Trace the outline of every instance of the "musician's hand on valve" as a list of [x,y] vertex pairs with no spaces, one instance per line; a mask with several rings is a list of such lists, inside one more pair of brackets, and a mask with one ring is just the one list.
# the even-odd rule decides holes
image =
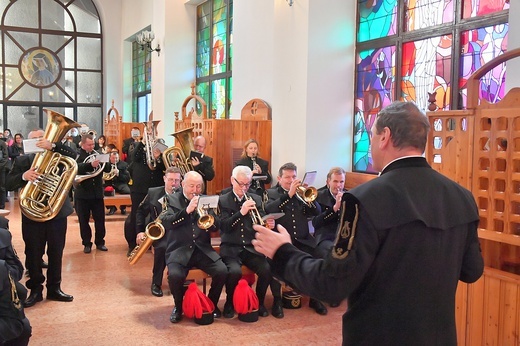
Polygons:
[[116,176],[119,176],[119,170],[116,168],[114,171]]
[[100,163],[100,161],[101,160],[97,159],[91,162],[91,166],[94,168],[98,167]]
[[258,225],[253,225],[254,230],[256,231],[255,238],[252,243],[256,251],[257,251],[272,259],[279,247],[286,243],[291,243],[291,239],[289,234],[283,226],[277,225],[278,232],[273,231],[266,227]]
[[161,155],[161,153],[159,149],[155,148],[154,150],[153,148],[153,155],[155,159],[158,159]]
[[341,202],[344,191],[340,191],[336,194],[335,199],[335,203],[333,207],[333,211],[336,212],[340,209],[341,206]]
[[139,232],[141,233],[138,233],[136,237],[136,241],[137,245],[141,245],[145,238],[145,233],[143,232]]
[[251,171],[256,174],[261,174],[262,172],[262,171],[261,167],[257,164],[256,163],[252,166],[255,168]]
[[199,200],[199,196],[194,196],[190,201],[186,209],[187,213],[190,214],[197,209],[198,201]]
[[39,178],[40,174],[35,170],[39,167],[32,167],[32,168],[22,174],[22,179],[26,181],[30,181],[33,182],[37,180]]
[[297,188],[301,185],[301,180],[297,179],[295,179],[291,184],[288,194],[291,199],[296,193]]
[[256,205],[255,201],[251,199],[249,199],[244,202],[241,207],[240,212],[243,216],[247,215]]
[[270,218],[265,220],[265,226],[270,229],[274,229],[275,225],[275,220],[274,218]]

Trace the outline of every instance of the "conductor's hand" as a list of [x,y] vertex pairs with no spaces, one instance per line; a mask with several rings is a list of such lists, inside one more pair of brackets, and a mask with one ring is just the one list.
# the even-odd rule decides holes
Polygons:
[[283,226],[277,225],[278,232],[273,231],[268,228],[258,225],[254,225],[253,227],[256,232],[255,239],[251,241],[255,249],[255,250],[263,254],[267,257],[273,259],[276,252],[283,244],[287,243],[291,243],[291,239],[289,234]]
[[33,182],[41,175],[35,170],[39,167],[32,167],[32,168],[22,174],[22,179],[26,181],[30,181]]

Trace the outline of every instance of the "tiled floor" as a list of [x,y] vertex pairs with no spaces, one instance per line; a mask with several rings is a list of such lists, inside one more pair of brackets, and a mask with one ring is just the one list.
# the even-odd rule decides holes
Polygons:
[[[106,221],[107,233],[106,242],[109,252],[103,252],[93,249],[91,254],[83,254],[76,215],[69,216],[67,239],[63,262],[63,291],[74,296],[74,302],[68,303],[44,300],[25,311],[34,329],[30,345],[150,345],[165,344],[190,345],[194,344],[205,345],[339,345],[341,341],[341,318],[346,306],[345,301],[337,308],[329,308],[328,316],[320,316],[308,307],[308,298],[304,297],[302,309],[285,311],[285,318],[277,319],[271,316],[259,319],[257,323],[245,323],[236,319],[216,319],[212,325],[201,326],[186,318],[179,324],[170,324],[169,317],[174,304],[165,279],[163,285],[165,296],[158,298],[150,294],[152,254],[148,253],[134,266],[129,265],[126,258],[127,247],[123,234],[123,217],[118,213]],[[12,211],[8,217],[15,247],[24,263],[24,246],[21,236],[19,202],[12,197],[5,207]],[[265,301],[269,310],[273,297],[269,294]],[[224,291],[219,306],[222,310],[225,297]]]

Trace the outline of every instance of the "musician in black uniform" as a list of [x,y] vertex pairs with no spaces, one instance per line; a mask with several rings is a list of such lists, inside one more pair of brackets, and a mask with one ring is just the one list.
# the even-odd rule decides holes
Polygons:
[[459,280],[470,284],[481,277],[484,267],[477,231],[479,220],[478,209],[471,192],[432,169],[423,156],[430,126],[427,117],[411,102],[395,102],[378,113],[371,130],[371,150],[374,169],[382,172],[380,176],[343,194],[340,227],[331,253],[324,259],[315,259],[292,246],[290,237],[282,227],[278,226],[278,233],[256,225],[257,239],[253,241],[255,248],[273,260],[274,271],[303,291],[329,301],[348,299],[348,309],[343,318],[343,345],[457,345],[455,318],[455,295]]
[[[242,154],[240,160],[235,163],[235,167],[240,165],[249,167],[253,173],[253,178],[251,186],[252,191],[262,197],[265,190],[265,185],[271,183],[272,177],[269,171],[269,162],[259,157],[258,146],[258,142],[254,139],[250,139],[245,142]],[[265,175],[266,179],[253,179],[256,177],[260,177]]]
[[13,246],[11,233],[7,230],[6,225],[7,220],[2,216],[0,219],[0,297],[0,345],[27,345],[31,334],[31,327],[29,322],[24,313],[23,304],[27,296],[27,289],[18,281],[22,278],[23,270],[23,266],[15,251]]
[[[108,186],[112,186],[117,193],[122,194],[130,194],[130,188],[128,184],[130,180],[130,174],[128,171],[128,165],[126,162],[119,160],[119,151],[116,149],[111,149],[109,153],[110,155],[109,161],[106,166],[104,172],[107,173],[112,173],[116,175],[110,180],[104,180],[104,189]],[[107,206],[109,209],[108,215],[113,215],[116,210],[116,206]],[[121,214],[126,215],[126,206],[122,205],[120,208]]]
[[170,317],[171,323],[179,323],[182,319],[182,306],[184,291],[183,286],[189,270],[194,267],[200,268],[211,276],[211,286],[208,296],[215,306],[214,317],[221,317],[221,312],[217,305],[219,300],[222,289],[226,281],[228,271],[226,266],[219,255],[211,245],[210,232],[217,231],[220,227],[220,221],[212,209],[208,213],[214,217],[214,226],[207,230],[201,229],[198,224],[199,216],[197,209],[199,197],[203,187],[203,180],[200,174],[190,170],[184,177],[182,184],[182,192],[173,193],[172,202],[165,216],[161,218],[164,224],[173,223],[172,231],[167,232],[167,240],[166,261],[168,269],[168,278],[169,288],[172,293],[175,305]]
[[[259,315],[263,317],[269,316],[264,304],[267,289],[270,283],[274,298],[272,310],[273,316],[279,318],[283,317],[281,293],[281,285],[278,281],[273,279],[269,264],[265,256],[255,251],[251,243],[254,238],[255,232],[252,226],[262,222],[262,218],[265,214],[262,201],[259,196],[252,194],[247,197],[246,192],[251,185],[252,175],[251,169],[246,166],[238,166],[233,169],[231,179],[232,191],[220,196],[219,201],[221,224],[221,239],[220,254],[228,269],[228,278],[226,284],[226,291],[227,297],[223,312],[223,317],[230,318],[234,317],[233,300],[233,295],[236,287],[242,275],[241,266],[245,265],[258,275],[258,279],[255,290],[259,300]],[[268,227],[274,228],[274,218],[266,220]]]
[[132,153],[137,143],[140,142],[140,138],[141,136],[140,131],[138,127],[133,127],[131,130],[131,137],[123,140],[123,142],[122,151],[125,156],[125,160],[129,165],[132,161]]
[[[298,187],[302,185],[302,181],[297,178],[297,168],[294,163],[290,162],[281,166],[278,173],[278,185],[272,188],[267,190],[269,199],[265,206],[266,213],[274,213],[283,212],[285,215],[278,219],[277,223],[285,227],[289,232],[294,245],[301,250],[310,254],[315,257],[319,257],[316,241],[309,231],[309,220],[313,217],[321,213],[321,206],[315,201],[306,203],[297,197],[296,191]],[[328,311],[326,307],[319,301],[311,297],[308,305],[321,315],[326,315]]]
[[[166,169],[164,177],[164,187],[157,187],[149,188],[146,196],[137,209],[136,217],[137,237],[136,241],[139,246],[145,238],[145,229],[148,223],[156,220],[163,210],[163,202],[165,207],[171,204],[172,195],[181,186],[181,170],[177,167],[170,167]],[[166,268],[166,261],[165,257],[167,241],[167,236],[161,238],[153,242],[154,252],[154,261],[152,273],[152,280],[151,291],[152,295],[159,297],[163,296],[162,286],[164,269]],[[162,224],[167,233],[173,228],[171,223]]]
[[8,170],[9,156],[8,151],[8,147],[5,141],[5,138],[1,138],[0,141],[0,209],[5,209],[5,205],[7,198],[7,193],[5,181]]
[[207,182],[213,180],[215,176],[215,173],[213,163],[213,158],[212,158],[204,154],[206,146],[206,139],[202,136],[197,136],[194,140],[194,148],[196,152],[197,152],[203,155],[200,159],[196,156],[190,158],[194,171],[198,172],[202,177],[204,182],[203,193],[205,194],[207,190]]
[[[108,251],[104,239],[106,234],[104,204],[104,193],[102,173],[98,167],[103,164],[95,157],[85,162],[90,155],[97,154],[94,150],[95,143],[92,134],[86,134],[82,136],[80,144],[81,148],[77,157],[78,169],[78,175],[92,175],[92,177],[86,179],[75,186],[74,193],[74,198],[76,213],[78,218],[84,253],[91,253],[92,244],[92,230],[89,224],[90,216],[94,219],[94,226],[95,230],[94,241],[97,249],[103,251]],[[96,172],[99,172],[96,176]]]
[[332,167],[327,174],[326,188],[319,191],[316,201],[320,204],[322,211],[319,215],[315,216],[312,220],[312,224],[315,230],[314,235],[316,240],[318,257],[325,258],[330,251],[335,240],[339,217],[339,212],[341,204],[341,197],[346,190],[344,189],[345,183],[345,171],[340,167]]
[[[62,257],[65,244],[67,225],[67,216],[71,214],[73,210],[70,200],[66,198],[61,209],[55,217],[47,221],[35,221],[28,218],[22,212],[22,236],[25,243],[26,266],[30,273],[30,277],[26,282],[26,287],[32,291],[23,306],[30,307],[43,300],[43,283],[45,279],[42,270],[42,257],[47,246],[48,267],[47,272],[47,299],[68,302],[73,301],[73,296],[64,293],[61,289]],[[7,190],[12,191],[24,187],[27,181],[35,182],[40,175],[35,168],[30,168],[36,154],[26,154],[15,159],[12,170],[8,174],[6,181]],[[36,145],[41,148],[55,152],[75,159],[77,153],[60,142],[54,143],[43,137],[44,131],[40,129],[31,131],[28,136],[29,139],[40,138]]]
[[[130,193],[132,206],[129,218],[125,222],[124,230],[125,234],[125,238],[128,244],[128,251],[127,255],[129,255],[136,245],[136,235],[137,237],[136,220],[137,207],[142,202],[151,187],[164,187],[163,175],[166,168],[162,158],[161,152],[157,149],[147,148],[143,142],[139,141],[135,145],[132,155],[132,168],[131,175],[133,182],[130,188]],[[147,159],[147,151],[151,149],[151,157]],[[149,164],[155,163],[155,167],[151,170]]]

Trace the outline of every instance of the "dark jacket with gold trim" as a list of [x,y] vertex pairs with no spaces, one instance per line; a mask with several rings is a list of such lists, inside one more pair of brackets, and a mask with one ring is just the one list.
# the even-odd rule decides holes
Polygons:
[[475,201],[470,192],[432,169],[421,156],[395,161],[387,167],[378,178],[357,187],[344,194],[342,200],[341,236],[335,244],[332,252],[326,259],[314,259],[289,244],[285,244],[277,250],[273,260],[275,271],[301,292],[322,300],[333,301],[348,298],[348,309],[343,318],[343,343],[347,345],[456,345],[455,314],[455,292],[459,280],[470,283],[479,279],[483,272],[483,264],[477,232],[479,218]]
[[281,186],[277,186],[267,190],[269,198],[265,206],[265,211],[268,213],[277,213],[282,212],[286,214],[275,221],[285,227],[291,236],[291,241],[299,243],[315,248],[317,244],[315,239],[309,232],[309,219],[321,213],[321,206],[315,201],[312,203],[315,207],[310,207],[303,203],[295,194],[291,199],[287,193]]
[[[237,258],[242,249],[258,255],[263,256],[254,249],[251,243],[255,236],[252,219],[250,213],[243,215],[239,212],[242,205],[234,193],[231,191],[219,197],[219,204],[221,223],[221,240],[220,253],[222,257],[232,257]],[[255,201],[258,210],[261,216],[265,215],[260,197],[253,194],[249,196]]]
[[[256,173],[252,176],[261,176],[265,175],[267,178],[264,180],[258,180],[258,186],[261,190],[265,190],[265,185],[271,183],[272,177],[269,171],[269,162],[261,158],[257,157],[256,162],[260,167],[262,171],[261,175]],[[253,170],[253,160],[248,156],[243,158],[242,158],[235,163],[235,166],[247,166]],[[253,180],[252,188],[255,184],[255,180]]]
[[315,216],[312,220],[312,224],[315,230],[314,235],[318,244],[325,240],[329,240],[333,241],[335,239],[338,223],[340,213],[340,209],[338,212],[334,212],[333,207],[336,202],[335,198],[331,194],[329,188],[322,190],[318,192],[318,196],[315,201],[320,204],[322,211],[319,215]]
[[[167,264],[175,262],[183,265],[187,265],[196,247],[198,248],[212,260],[216,261],[221,258],[211,245],[211,241],[210,232],[218,230],[220,226],[220,220],[212,210],[208,213],[214,216],[215,222],[213,228],[209,231],[199,228],[197,224],[199,217],[198,213],[195,211],[190,214],[187,213],[186,208],[189,202],[181,190],[174,194],[170,199],[171,203],[166,213],[161,218],[164,225],[171,224],[171,230],[165,233],[167,237],[166,260]],[[164,227],[170,228],[170,225]]]

